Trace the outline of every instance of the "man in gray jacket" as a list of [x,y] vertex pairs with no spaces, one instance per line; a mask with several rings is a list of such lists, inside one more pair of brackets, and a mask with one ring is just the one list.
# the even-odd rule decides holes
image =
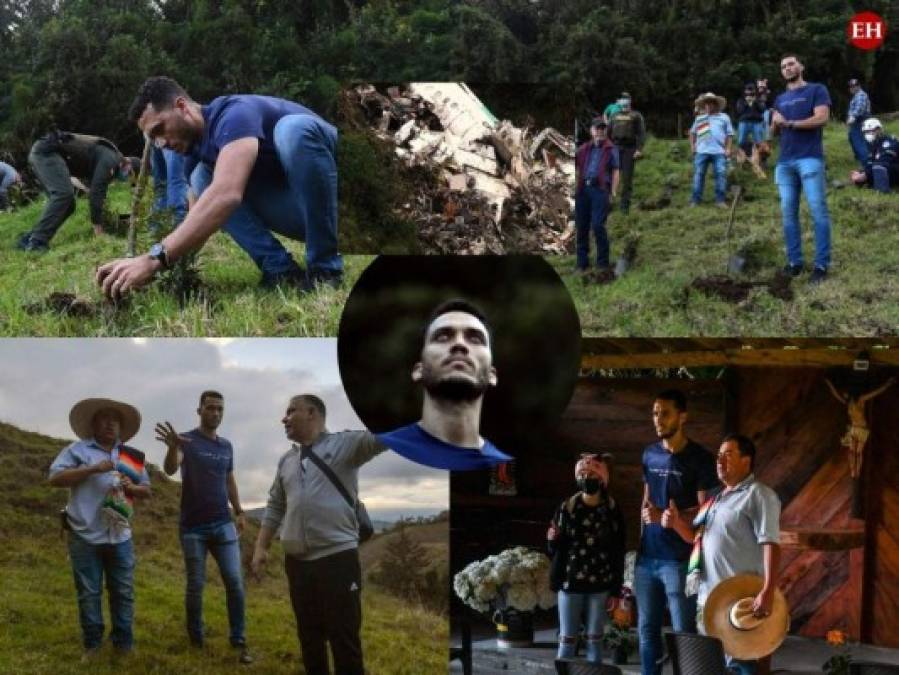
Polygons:
[[266,562],[271,541],[279,525],[291,600],[297,623],[297,631],[307,675],[329,675],[326,642],[330,644],[337,675],[365,675],[360,634],[362,618],[358,526],[355,511],[327,476],[308,455],[313,454],[329,467],[354,499],[358,491],[357,475],[359,467],[387,449],[368,431],[328,432],[325,427],[326,411],[323,401],[315,395],[303,394],[292,398],[282,421],[287,437],[295,444],[280,459],[251,563],[251,572],[258,579]]

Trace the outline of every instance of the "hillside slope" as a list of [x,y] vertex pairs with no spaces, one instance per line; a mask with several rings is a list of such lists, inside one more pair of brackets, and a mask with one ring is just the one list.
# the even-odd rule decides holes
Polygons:
[[[137,565],[135,576],[135,653],[127,660],[127,673],[221,673],[226,672],[303,673],[278,542],[274,546],[264,581],[247,583],[247,636],[257,660],[253,667],[239,666],[228,645],[224,593],[214,562],[208,561],[204,613],[210,636],[204,652],[189,649],[184,628],[183,600],[184,572],[177,532],[180,485],[150,466],[154,497],[137,505],[134,528]],[[56,514],[66,500],[66,491],[46,485],[46,472],[57,452],[70,441],[50,438],[0,423],[0,576],[4,581],[0,601],[0,673],[83,673],[75,594],[64,541],[60,537]],[[445,671],[448,642],[448,619],[394,598],[370,583],[363,591],[364,614],[363,639],[367,669],[374,675],[409,675]],[[123,664],[116,664],[108,647],[91,669],[95,673],[122,672]],[[248,559],[259,526],[251,524],[241,538],[244,560]]]

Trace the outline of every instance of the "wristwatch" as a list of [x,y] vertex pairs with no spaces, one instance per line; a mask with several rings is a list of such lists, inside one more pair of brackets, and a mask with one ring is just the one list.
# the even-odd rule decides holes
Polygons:
[[169,269],[169,263],[165,247],[160,241],[151,246],[149,253],[149,257],[160,262],[162,269]]

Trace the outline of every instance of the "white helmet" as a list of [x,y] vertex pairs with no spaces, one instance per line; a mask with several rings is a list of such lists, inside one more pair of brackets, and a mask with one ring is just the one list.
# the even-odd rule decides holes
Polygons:
[[862,130],[863,133],[868,132],[873,132],[882,129],[882,125],[880,121],[876,118],[870,117],[863,122],[861,131]]

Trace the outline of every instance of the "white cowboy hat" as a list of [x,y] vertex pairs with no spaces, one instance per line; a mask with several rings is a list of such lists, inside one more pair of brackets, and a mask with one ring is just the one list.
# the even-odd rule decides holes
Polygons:
[[694,102],[694,107],[699,108],[707,101],[712,101],[716,102],[720,110],[724,110],[726,107],[726,98],[722,96],[718,96],[711,92],[701,94]]
[[759,575],[743,574],[728,579],[718,584],[708,596],[703,611],[703,621],[706,633],[721,640],[726,653],[737,659],[752,660],[762,658],[774,652],[785,639],[790,623],[789,610],[785,597],[779,589],[775,590],[771,613],[765,617],[753,616],[752,605],[754,599],[763,587],[764,581]]
[[86,440],[94,437],[93,424],[93,417],[102,410],[112,410],[118,413],[121,420],[120,441],[125,442],[131,438],[138,432],[141,422],[141,416],[136,408],[126,403],[104,398],[88,398],[80,401],[74,405],[70,412],[69,419],[71,427],[79,439]]

